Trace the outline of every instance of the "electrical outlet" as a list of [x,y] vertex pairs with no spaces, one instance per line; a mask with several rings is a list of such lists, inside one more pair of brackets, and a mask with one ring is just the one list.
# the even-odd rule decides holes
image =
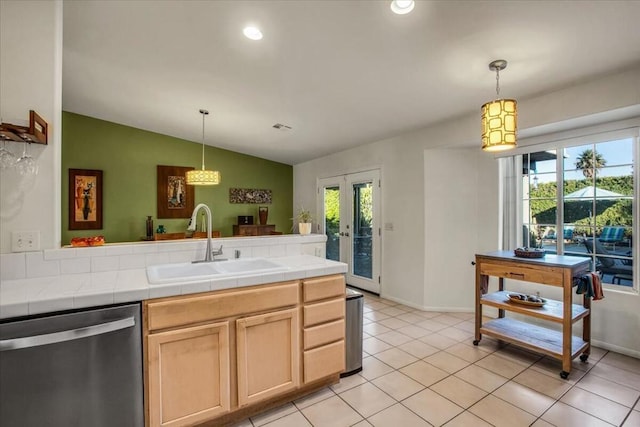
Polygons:
[[40,250],[40,231],[17,231],[11,233],[12,240],[11,241],[11,248],[12,252],[21,252],[36,251]]

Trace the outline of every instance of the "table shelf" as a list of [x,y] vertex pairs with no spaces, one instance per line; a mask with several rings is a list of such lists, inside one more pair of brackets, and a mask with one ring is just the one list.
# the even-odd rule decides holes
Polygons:
[[[547,299],[546,302],[543,307],[536,307],[528,306],[516,303],[510,301],[508,295],[513,292],[503,291],[499,291],[490,294],[482,295],[481,304],[491,306],[502,309],[558,323],[562,323],[564,316],[564,306],[563,302]],[[572,310],[571,321],[574,323],[591,313],[589,309],[577,304],[572,304]]]

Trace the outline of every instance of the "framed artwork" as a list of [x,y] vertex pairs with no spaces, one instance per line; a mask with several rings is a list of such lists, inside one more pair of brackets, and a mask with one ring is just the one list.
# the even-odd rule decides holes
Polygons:
[[191,167],[167,166],[157,165],[157,218],[190,218],[194,208],[194,201],[195,191],[193,186],[187,185],[185,176],[186,172],[195,169]]
[[99,170],[69,169],[69,230],[78,230],[103,229],[103,202],[102,198],[103,192],[103,172]]
[[272,204],[272,191],[267,189],[252,189],[230,188],[229,191],[229,199],[230,203],[237,204]]

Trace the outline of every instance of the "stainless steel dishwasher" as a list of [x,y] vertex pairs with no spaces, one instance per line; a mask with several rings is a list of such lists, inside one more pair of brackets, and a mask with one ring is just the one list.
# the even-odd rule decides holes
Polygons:
[[143,403],[143,383],[140,316],[140,304],[128,304],[85,311],[71,312],[50,316],[31,318],[0,323],[0,425],[4,427],[58,426],[97,427],[115,426],[140,427],[144,426]]

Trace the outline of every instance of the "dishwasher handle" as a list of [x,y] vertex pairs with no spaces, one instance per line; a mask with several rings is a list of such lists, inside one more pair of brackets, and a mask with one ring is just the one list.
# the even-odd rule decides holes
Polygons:
[[122,319],[85,327],[46,334],[18,338],[5,340],[0,340],[0,352],[28,348],[57,343],[84,338],[108,333],[135,326],[135,321],[134,317],[130,317]]

